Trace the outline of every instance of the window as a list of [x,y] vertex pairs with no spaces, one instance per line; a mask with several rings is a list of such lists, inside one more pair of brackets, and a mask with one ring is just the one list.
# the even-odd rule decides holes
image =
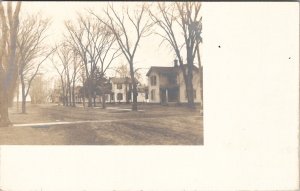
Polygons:
[[150,79],[151,86],[156,86],[156,76],[151,76]]
[[151,90],[151,100],[155,100],[155,90]]
[[122,89],[122,84],[117,84],[117,89]]
[[167,76],[169,84],[173,85],[176,84],[177,84],[177,76],[173,74],[170,74]]
[[110,96],[112,101],[114,100],[114,92],[113,94],[112,92]]
[[118,101],[123,100],[123,94],[122,93],[118,93],[117,95],[117,99]]

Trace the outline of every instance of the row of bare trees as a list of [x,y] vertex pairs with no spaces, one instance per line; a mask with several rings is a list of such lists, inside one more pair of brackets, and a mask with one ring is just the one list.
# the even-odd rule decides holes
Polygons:
[[[114,60],[116,58],[121,55],[120,50],[115,44],[116,39],[104,24],[93,18],[89,16],[85,17],[79,14],[77,20],[73,21],[66,21],[65,26],[67,30],[65,37],[66,43],[79,55],[79,59],[81,64],[82,80],[84,95],[84,97],[88,97],[88,107],[92,107],[93,105],[92,99],[95,98],[95,86],[94,88],[95,81],[98,81],[105,76],[107,70]],[[102,99],[104,101],[105,92],[103,88],[101,93]]]
[[[200,14],[201,2],[179,2],[169,3],[163,2],[165,3],[157,3],[155,11],[150,11],[150,15],[152,19],[162,31],[156,32],[156,34],[162,37],[163,41],[167,43],[174,51],[179,61],[180,67],[182,70],[185,84],[186,88],[186,94],[188,99],[188,103],[189,107],[194,107],[193,82],[193,70],[196,54],[198,57],[198,62],[199,68],[200,78],[202,78],[202,68],[200,58],[199,44],[202,43],[201,33],[202,29],[202,24],[201,22],[202,18]],[[184,54],[186,58],[187,70],[184,66]],[[185,54],[180,50],[184,47]]]
[[55,55],[59,58],[59,62],[55,62],[53,56],[52,58],[52,62],[56,70],[60,77],[61,91],[61,97],[60,95],[61,101],[62,101],[64,106],[71,106],[75,107],[75,92],[76,82],[80,76],[78,75],[80,72],[80,64],[78,60],[78,55],[77,55],[75,50],[68,44],[64,42],[56,47],[56,53]]
[[[7,2],[6,10],[1,1],[0,4],[1,35],[0,44],[0,124],[5,125],[10,123],[8,115],[8,107],[13,98],[19,77],[22,88],[22,112],[26,113],[26,100],[31,84],[46,59],[56,51],[61,67],[56,67],[61,76],[62,91],[63,97],[67,99],[66,104],[75,106],[74,91],[76,84],[80,78],[84,86],[83,93],[88,100],[88,106],[92,107],[92,99],[95,94],[95,81],[105,78],[106,71],[112,63],[118,56],[122,55],[126,58],[130,71],[133,95],[132,110],[137,111],[137,87],[135,75],[135,58],[142,39],[154,33],[162,38],[162,42],[166,42],[173,50],[179,61],[184,77],[189,106],[194,107],[193,85],[193,68],[196,56],[201,71],[199,44],[202,42],[201,35],[202,26],[200,12],[201,2],[172,2],[140,3],[133,9],[127,7],[115,8],[113,3],[108,3],[106,8],[101,11],[101,15],[94,11],[89,10],[87,16],[78,15],[77,20],[65,22],[66,31],[64,41],[54,49],[47,47],[45,41],[47,37],[46,32],[50,24],[49,19],[45,19],[39,15],[26,17],[19,22],[19,15],[21,8],[21,2],[16,2],[14,10],[12,2]],[[104,100],[105,91],[100,88],[99,92]],[[188,67],[183,67],[186,61]]]
[[152,32],[151,28],[154,24],[146,15],[149,9],[148,4],[144,3],[138,7],[137,6],[135,10],[131,10],[127,7],[122,7],[122,10],[116,10],[112,4],[108,4],[107,8],[103,12],[105,16],[101,17],[91,11],[89,12],[93,15],[103,24],[109,29],[109,31],[115,38],[118,46],[127,60],[130,70],[130,74],[132,85],[133,98],[132,107],[132,111],[137,111],[137,83],[135,79],[134,66],[134,60],[137,50],[139,44],[142,38],[149,36]]
[[84,107],[85,105],[85,98],[88,98],[88,107],[93,107],[93,98],[95,106],[95,96],[101,94],[103,101],[106,91],[106,87],[99,81],[106,81],[105,74],[114,59],[120,56],[120,50],[114,46],[115,38],[106,30],[106,26],[96,20],[89,17],[85,17],[79,14],[76,20],[70,20],[65,22],[65,27],[67,31],[64,35],[64,41],[58,47],[56,55],[59,57],[59,61],[54,64],[56,70],[60,77],[61,87],[61,96],[63,99],[63,104],[67,106],[75,106],[75,87],[81,82],[82,87],[81,91]]
[[[94,16],[109,28],[114,35],[121,50],[128,62],[130,70],[131,78],[133,82],[133,101],[132,110],[137,110],[136,95],[136,86],[134,74],[134,60],[138,46],[142,37],[146,37],[153,33],[152,26],[158,26],[161,30],[154,33],[162,37],[163,42],[167,42],[174,51],[179,61],[183,74],[188,100],[188,107],[194,107],[193,82],[193,73],[196,54],[198,56],[199,72],[202,79],[202,67],[200,61],[200,56],[199,45],[202,41],[201,35],[202,27],[200,12],[201,6],[201,2],[176,2],[172,3],[160,2],[158,3],[154,3],[152,8],[146,3],[144,3],[139,7],[134,10],[129,11],[128,7],[118,11],[110,3],[104,11],[104,18],[96,15],[95,13],[91,12]],[[186,59],[187,67],[184,67],[184,55]],[[130,33],[135,31],[135,35],[130,35]],[[185,51],[185,54],[181,51],[183,47]],[[133,27],[134,31],[130,30]]]
[[26,113],[26,99],[30,91],[31,92],[35,92],[30,90],[36,76],[39,74],[41,66],[54,51],[52,48],[48,48],[46,41],[47,37],[46,32],[50,25],[50,20],[41,16],[43,15],[37,14],[27,15],[20,18],[21,2],[16,2],[15,8],[13,11],[13,3],[9,1],[7,4],[6,9],[1,0],[0,5],[1,29],[0,62],[1,60],[0,69],[0,126],[6,126],[10,124],[8,113],[8,109],[12,104],[16,89],[19,93],[19,84],[21,84],[22,104],[22,113]]
[[28,94],[29,94],[32,82],[39,73],[41,66],[54,51],[54,49],[48,47],[46,42],[47,36],[47,30],[50,26],[50,22],[48,18],[44,18],[39,13],[35,15],[28,15],[22,19],[20,23],[17,41],[17,63],[19,70],[19,77],[21,85],[22,103],[22,113],[26,113],[26,102]]
[[[65,22],[66,29],[65,40],[68,45],[79,56],[82,75],[82,83],[86,86],[84,94],[88,99],[88,106],[92,107],[92,99],[94,94],[93,81],[95,79],[96,71],[100,71],[104,76],[106,71],[116,57],[122,55],[125,57],[129,68],[133,95],[132,110],[137,111],[137,87],[135,73],[135,58],[137,51],[142,39],[154,33],[162,38],[162,42],[166,42],[176,55],[183,73],[189,107],[194,107],[193,75],[195,59],[197,56],[200,72],[202,72],[202,67],[200,61],[200,56],[199,45],[202,41],[201,36],[202,27],[200,14],[201,2],[159,2],[157,3],[139,3],[134,9],[130,9],[127,5],[120,8],[115,8],[113,3],[108,3],[106,7],[102,10],[101,15],[94,11],[89,10],[86,17],[79,14],[77,20]],[[63,73],[68,82],[68,71],[64,66],[64,71],[59,74],[63,80]],[[64,65],[62,58],[60,62]],[[102,95],[104,100],[104,90]]]

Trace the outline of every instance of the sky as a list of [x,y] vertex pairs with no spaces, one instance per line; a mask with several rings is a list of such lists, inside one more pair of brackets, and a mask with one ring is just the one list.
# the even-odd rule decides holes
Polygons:
[[[64,21],[69,20],[75,20],[78,13],[86,13],[86,10],[92,9],[97,14],[101,15],[101,10],[105,7],[106,3],[104,2],[82,2],[84,1],[76,2],[57,2],[53,1],[43,2],[34,2],[26,1],[22,3],[22,14],[31,14],[41,12],[44,17],[51,18],[52,22],[48,32],[50,36],[49,36],[48,40],[49,44],[53,44],[56,42],[60,42],[63,37],[63,33],[67,31],[66,30],[64,25]],[[173,66],[173,60],[175,59],[175,55],[170,48],[166,46],[168,44],[159,45],[162,39],[154,34],[147,37],[141,39],[134,61],[135,68],[143,68],[139,70],[144,76],[143,82],[146,83],[146,77],[145,75],[151,66]],[[127,63],[125,57],[121,56],[109,67],[115,68],[122,63]],[[123,2],[118,2],[113,5],[118,9],[124,4],[130,7],[135,7],[136,2],[125,3]],[[55,71],[50,67],[46,67],[45,72],[51,78],[56,75]],[[108,75],[114,75],[116,71],[108,70]],[[51,63],[47,63],[46,65],[51,65]]]

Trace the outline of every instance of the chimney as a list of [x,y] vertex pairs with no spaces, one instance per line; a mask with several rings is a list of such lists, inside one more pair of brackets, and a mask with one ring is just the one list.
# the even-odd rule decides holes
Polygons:
[[174,59],[174,67],[178,67],[178,60],[176,59]]

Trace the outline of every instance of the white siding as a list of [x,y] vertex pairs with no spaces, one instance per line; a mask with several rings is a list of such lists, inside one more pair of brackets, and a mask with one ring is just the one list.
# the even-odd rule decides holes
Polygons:
[[[126,84],[122,84],[122,89],[117,89],[117,84],[112,83],[112,91],[114,94],[114,100],[112,101],[116,102],[119,102],[118,98],[117,100],[118,93],[122,93],[123,95],[123,99],[119,101],[122,102],[126,102]],[[142,93],[138,92],[137,101],[138,102],[143,102],[147,101],[145,99],[145,93]],[[129,86],[127,83],[127,91],[129,91]],[[132,94],[131,97],[132,98],[133,98]],[[130,102],[133,100],[129,100]]]
[[[196,89],[196,99],[194,99],[194,102],[197,103],[201,103],[201,94],[200,81],[200,77],[198,72],[194,71],[193,72],[193,87],[195,91]],[[184,81],[183,74],[181,71],[178,77],[179,77],[179,81],[180,89],[179,87],[180,97],[180,102],[185,103],[187,102],[186,93],[186,87]]]
[[[148,94],[149,98],[149,102],[152,103],[158,103],[160,102],[159,87],[160,82],[159,81],[159,75],[157,73],[153,72],[152,71],[149,75],[148,80],[149,96]],[[151,78],[152,76],[156,76],[156,85],[154,86],[151,85]],[[151,93],[154,89],[155,93],[154,100],[152,98]]]
[[[126,102],[126,88],[125,84],[122,84],[122,89],[118,89],[117,86],[117,84],[112,83],[112,92],[114,92],[114,100],[115,102],[119,102],[118,98],[117,100],[118,96],[117,98],[118,93],[122,93],[123,95],[123,99],[119,101],[122,102]],[[128,86],[127,88],[129,88]]]
[[[155,72],[152,71],[149,75],[148,79],[149,95],[149,102],[152,103],[160,103],[160,91],[159,93],[160,80],[159,75]],[[185,86],[183,75],[184,74],[180,71],[177,77],[177,81],[179,86],[179,101],[182,103],[187,103],[187,100],[185,90],[186,87]],[[193,71],[193,87],[196,91],[196,96],[195,103],[201,103],[201,97],[200,78],[199,73],[195,71]],[[151,85],[151,76],[156,76],[156,85],[154,86]],[[154,90],[155,92],[155,99],[153,100],[151,96],[151,91]]]

